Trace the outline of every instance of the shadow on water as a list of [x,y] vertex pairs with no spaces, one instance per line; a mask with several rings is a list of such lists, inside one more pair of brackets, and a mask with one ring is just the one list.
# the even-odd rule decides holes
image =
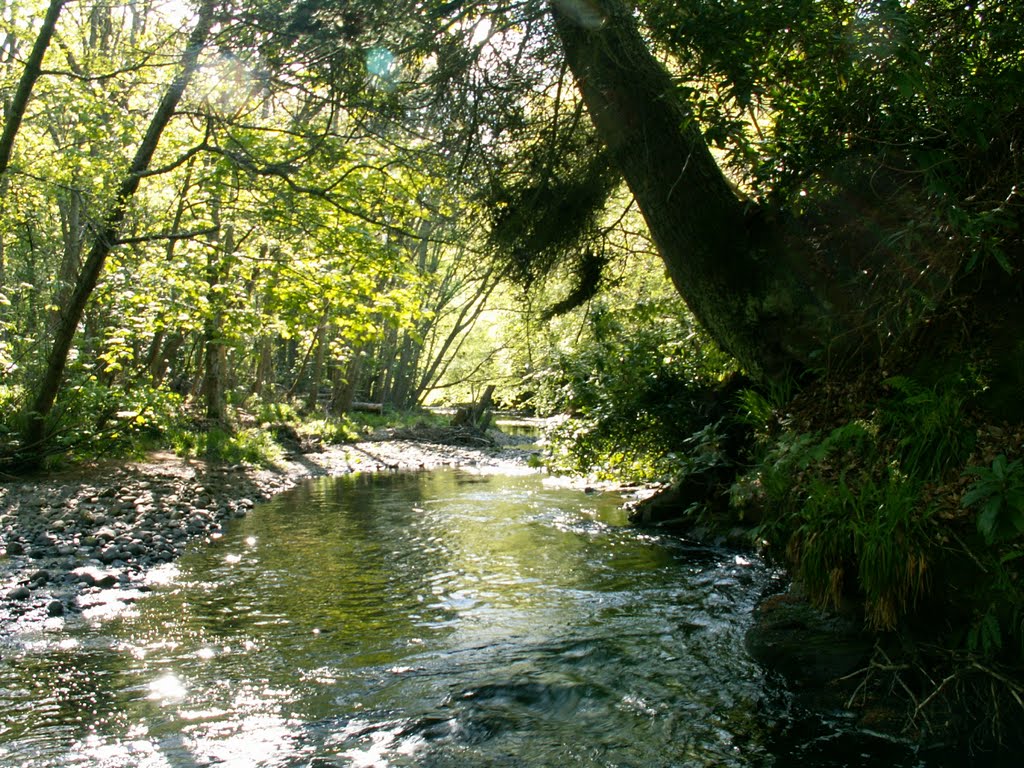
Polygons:
[[176,575],[128,613],[103,621],[71,622],[4,652],[0,675],[0,764],[33,766],[420,766],[939,766],[941,760],[916,756],[909,747],[857,731],[842,714],[813,720],[796,711],[785,689],[767,677],[742,649],[752,607],[777,574],[754,558],[723,550],[694,547],[671,537],[630,528],[615,495],[591,496],[546,484],[541,474],[490,475],[449,471],[353,476],[309,482],[233,522],[222,538],[181,558]]

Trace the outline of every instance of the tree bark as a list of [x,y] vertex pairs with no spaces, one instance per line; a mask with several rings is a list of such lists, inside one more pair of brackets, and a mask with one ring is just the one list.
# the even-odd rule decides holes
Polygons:
[[[270,379],[273,368],[272,339],[268,336],[263,336],[258,343],[258,357],[252,389],[252,394],[265,399],[272,399],[274,394],[273,383]],[[264,386],[270,380],[270,397],[264,397]]]
[[30,53],[10,106],[6,111],[4,128],[0,138],[0,176],[5,175],[9,167],[15,139],[24,117],[33,88],[42,71],[42,63],[53,36],[60,13],[67,0],[51,0],[38,35]]
[[775,253],[761,253],[746,221],[744,206],[712,156],[693,113],[640,34],[632,10],[619,0],[588,0],[589,10],[585,17],[571,10],[580,6],[565,0],[550,0],[556,30],[594,126],[637,201],[674,284],[698,320],[727,352],[735,356],[754,377],[780,376],[802,356],[802,351],[780,336],[794,307],[802,308],[808,301],[795,277],[789,274]]
[[213,22],[214,1],[208,0],[200,7],[198,18],[182,57],[180,70],[165,92],[125,177],[120,184],[113,204],[105,219],[98,228],[75,287],[63,312],[47,360],[46,366],[29,411],[24,443],[34,461],[41,460],[46,430],[46,422],[60,388],[71,345],[89,299],[94,291],[107,257],[113,248],[143,174],[149,166],[164,130],[172,118],[188,84],[199,65],[199,56],[208,38]]
[[[42,63],[53,36],[60,13],[67,0],[52,0],[49,4],[40,29],[25,64],[14,95],[4,110],[4,126],[0,138],[0,206],[5,205],[9,184],[8,172],[13,152],[15,139],[20,128],[35,84],[42,72]],[[2,293],[6,280],[5,269],[5,244],[0,234],[0,293]],[[4,44],[10,46],[9,61],[14,55],[15,44],[12,36]]]
[[356,394],[361,378],[364,362],[370,345],[364,344],[353,353],[346,364],[337,366],[334,377],[332,398],[329,412],[333,415],[341,415],[352,409]]
[[[228,277],[228,266],[234,250],[234,232],[232,226],[226,226],[221,244],[212,244],[208,252],[206,272],[209,309],[204,324],[205,373],[202,386],[207,424],[211,426],[224,426],[227,422],[226,376],[226,346],[224,342],[224,302],[221,292],[221,287]],[[215,214],[215,221],[219,219],[219,214]]]
[[316,332],[316,350],[313,362],[313,370],[305,404],[307,411],[311,413],[317,410],[319,403],[319,397],[322,380],[326,349],[330,345],[327,337],[328,313],[324,313]]

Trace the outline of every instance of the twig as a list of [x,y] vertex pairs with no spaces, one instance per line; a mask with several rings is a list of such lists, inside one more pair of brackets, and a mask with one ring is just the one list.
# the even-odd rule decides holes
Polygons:
[[1024,708],[1024,701],[1021,697],[1021,693],[1024,689],[1014,681],[1007,677],[975,661],[971,666],[1004,684],[1009,692],[1014,698],[1023,710]]
[[928,705],[944,688],[948,683],[956,679],[958,673],[954,673],[948,676],[936,687],[933,690],[929,695],[916,706],[914,714],[915,718],[921,713],[922,709]]

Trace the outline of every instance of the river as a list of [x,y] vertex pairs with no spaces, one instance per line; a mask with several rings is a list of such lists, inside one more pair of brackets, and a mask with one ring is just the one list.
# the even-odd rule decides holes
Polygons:
[[929,766],[906,745],[855,730],[844,716],[810,718],[797,711],[784,688],[746,655],[743,641],[755,603],[779,575],[750,554],[688,545],[674,537],[628,526],[617,495],[588,495],[531,472],[496,474],[446,470],[416,473],[362,474],[307,482],[229,524],[220,538],[153,572],[152,592],[115,614],[98,603],[73,621],[59,621],[4,648],[0,674],[0,765],[36,767],[74,766],[111,768],[401,766],[912,766]]

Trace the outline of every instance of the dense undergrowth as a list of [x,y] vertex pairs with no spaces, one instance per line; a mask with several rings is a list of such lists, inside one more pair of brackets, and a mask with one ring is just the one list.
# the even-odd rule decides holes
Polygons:
[[[290,451],[305,449],[321,444],[357,443],[379,428],[441,423],[442,419],[425,410],[391,411],[385,414],[355,413],[336,415],[305,411],[301,406],[285,401],[271,401],[251,395],[228,408],[228,421],[214,425],[203,418],[200,405],[165,387],[151,388],[140,386],[123,389],[87,384],[76,386],[64,400],[46,449],[48,456],[43,471],[98,458],[139,459],[151,451],[170,450],[180,456],[225,463],[246,463],[267,466],[279,461]],[[0,471],[19,471],[18,435],[18,393],[0,387],[0,450]]]
[[796,381],[769,389],[756,387],[724,366],[682,369],[664,350],[681,339],[665,333],[597,347],[565,369],[558,394],[572,415],[553,432],[552,467],[620,479],[660,480],[676,491],[672,513],[711,531],[746,526],[751,543],[788,568],[801,591],[821,610],[858,616],[877,640],[876,656],[861,670],[853,703],[896,697],[906,701],[906,729],[920,736],[957,733],[981,745],[1017,739],[1013,724],[1024,717],[1024,522],[1024,424],[999,404],[993,372],[1002,368],[981,350],[935,366],[905,365],[910,374],[893,375],[874,370],[856,378],[820,377],[801,391]]
[[[787,565],[816,606],[837,611],[853,607],[879,639],[879,658],[864,668],[864,684],[871,682],[877,695],[900,695],[908,699],[909,725],[921,734],[953,725],[982,744],[1019,738],[1011,724],[1024,715],[1024,580],[1024,468],[1017,456],[1024,438],[1024,426],[999,421],[976,405],[987,389],[984,380],[967,374],[943,376],[930,384],[903,376],[884,378],[855,393],[855,385],[817,387],[793,400],[786,416],[758,433],[752,462],[729,490],[738,515],[757,507],[761,521],[752,531],[754,540]],[[827,401],[846,403],[837,410],[821,406]]]

